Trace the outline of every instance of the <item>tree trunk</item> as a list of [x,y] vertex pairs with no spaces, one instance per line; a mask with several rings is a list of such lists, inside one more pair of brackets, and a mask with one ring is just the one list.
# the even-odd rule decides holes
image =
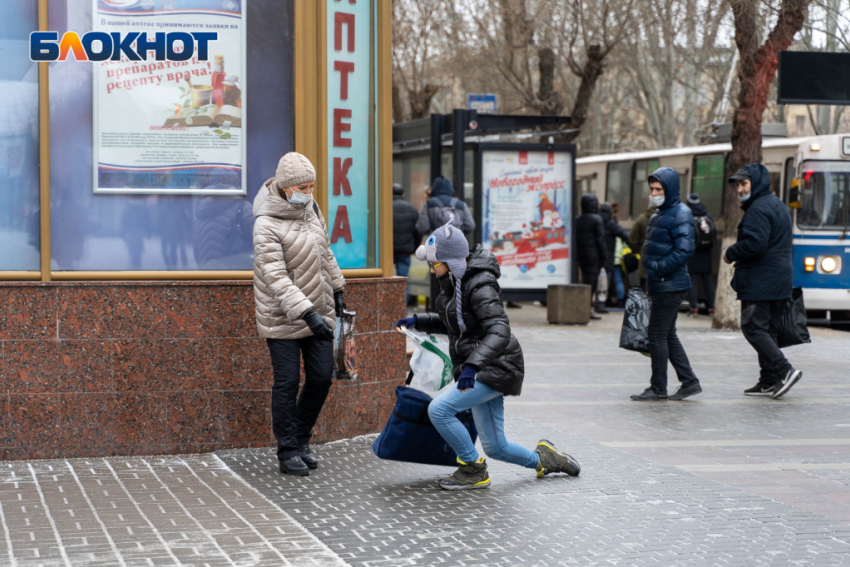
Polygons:
[[[829,0],[825,3],[826,17],[826,22],[825,31],[826,37],[825,52],[835,52],[838,46],[836,37],[838,12],[840,8],[840,0]],[[821,134],[831,134],[835,132],[832,128],[832,120],[833,111],[835,107],[827,105],[820,105],[817,109],[817,132]]]
[[[778,53],[790,46],[796,33],[802,29],[810,0],[783,0],[776,24],[763,45],[758,46],[758,28],[760,0],[733,0],[732,5],[735,23],[735,39],[740,56],[738,75],[740,86],[738,105],[733,116],[732,149],[727,166],[729,172],[734,172],[745,164],[762,162],[761,124],[768,97],[778,64]],[[716,313],[712,323],[715,328],[740,329],[740,310],[734,292],[727,283],[731,281],[732,267],[721,261],[716,298]],[[736,192],[731,186],[727,186],[723,213],[724,225],[723,251],[732,244],[742,213]]]
[[581,81],[576,97],[571,116],[570,132],[564,135],[564,143],[572,143],[581,134],[581,129],[587,118],[593,92],[598,81],[604,70],[603,60],[604,56],[600,45],[590,45],[587,49],[587,59],[582,68]]
[[392,113],[394,122],[399,123],[404,122],[404,108],[399,87],[394,81],[392,87]]
[[682,145],[686,147],[695,145],[695,136],[697,112],[697,96],[702,69],[697,69],[695,62],[697,55],[696,45],[697,41],[697,31],[696,0],[687,0],[686,9],[686,32],[687,36],[684,66],[685,71],[684,84],[685,88],[683,110],[684,114],[683,125]]
[[550,47],[545,47],[538,50],[539,70],[539,85],[536,108],[541,114],[559,115],[563,109],[563,101],[560,95],[555,89],[554,83],[556,59],[554,51]]
[[411,113],[411,120],[429,116],[430,112],[431,102],[433,98],[439,90],[438,86],[428,83],[419,91],[408,91],[409,104]]

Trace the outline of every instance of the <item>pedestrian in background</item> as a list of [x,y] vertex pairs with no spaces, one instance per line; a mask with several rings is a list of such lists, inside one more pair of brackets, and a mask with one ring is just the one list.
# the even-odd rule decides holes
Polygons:
[[[415,207],[404,199],[404,188],[398,183],[393,185],[393,247],[396,275],[408,278],[411,262],[411,255],[416,251],[422,236],[416,229],[416,225],[419,218],[419,213]],[[410,302],[409,292],[406,296],[408,303]]]
[[423,206],[420,216],[415,228],[422,235],[429,234],[438,228],[450,223],[465,234],[469,235],[475,230],[476,224],[466,204],[456,197],[456,192],[450,181],[443,177],[437,177],[433,182],[430,189],[429,198]]
[[[309,159],[299,153],[291,152],[281,158],[275,176],[264,183],[254,201],[254,291],[258,332],[267,342],[270,352],[274,378],[272,390],[272,422],[281,472],[304,477],[318,466],[317,457],[308,444],[315,424],[331,387],[333,368],[333,330],[336,316],[340,316],[345,306],[343,293],[345,281],[331,249],[325,219],[312,197],[316,173]],[[304,361],[305,382],[299,397],[299,383],[302,354]]]
[[448,490],[487,488],[491,483],[485,459],[480,457],[468,432],[457,418],[457,413],[470,409],[485,453],[490,457],[536,470],[538,478],[557,471],[577,476],[581,468],[573,458],[557,450],[550,441],[541,440],[534,451],[507,440],[504,431],[504,395],[520,395],[524,376],[524,362],[520,344],[511,331],[508,318],[500,302],[500,268],[495,256],[480,245],[470,253],[466,238],[460,230],[448,224],[436,230],[416,252],[417,259],[428,262],[439,283],[440,292],[435,301],[436,313],[420,314],[398,321],[397,327],[415,328],[428,334],[448,334],[455,382],[431,402],[428,411],[432,423],[457,454],[459,467],[453,475],[440,481],[441,488]]
[[712,253],[717,237],[716,229],[713,219],[701,202],[697,193],[693,193],[687,197],[687,204],[694,216],[695,230],[695,253],[688,266],[691,284],[689,295],[690,306],[692,315],[698,315],[698,280],[702,280],[706,298],[706,304],[709,314],[714,314],[715,289],[712,272]]
[[617,249],[622,250],[622,245],[618,246],[618,238],[628,242],[629,232],[619,224],[615,215],[613,205],[608,203],[603,203],[600,208],[600,214],[602,218],[605,232],[606,251],[607,257],[611,260],[609,264],[615,288],[616,300],[613,302],[616,307],[623,307],[625,298],[625,294],[624,275],[622,267],[622,256],[617,254]]
[[668,360],[673,366],[682,385],[669,399],[679,401],[703,391],[691,367],[683,346],[677,335],[676,324],[678,308],[690,286],[687,264],[694,254],[694,221],[690,209],[681,202],[679,176],[675,169],[664,167],[655,171],[649,178],[650,198],[657,210],[649,219],[641,261],[645,270],[648,290],[651,300],[651,306],[648,333],[652,372],[650,387],[640,394],[632,395],[631,399],[637,401],[667,400],[667,380]]
[[770,174],[762,164],[749,164],[728,179],[730,183],[734,183],[745,214],[738,228],[737,241],[725,251],[723,259],[727,264],[735,262],[735,271],[731,284],[741,302],[741,323],[744,336],[758,354],[760,377],[756,385],[744,391],[745,395],[781,398],[802,376],[802,372],[793,368],[777,345],[777,328],[788,303],[792,298],[793,275],[792,252],[792,221],[788,209],[770,189]]
[[[650,218],[656,210],[656,206],[652,205],[651,198],[649,206],[642,214],[638,216],[630,231],[628,240],[629,246],[633,253],[641,257],[646,239],[647,226]],[[640,286],[645,289],[646,287],[646,277],[642,263],[641,261],[638,264]]]
[[594,308],[599,312],[606,312],[605,308],[599,306],[595,301],[600,270],[607,265],[607,252],[605,240],[605,232],[603,220],[599,213],[599,203],[596,195],[590,193],[582,195],[580,203],[582,213],[575,222],[577,258],[582,275],[582,282],[591,286],[591,319],[601,319],[593,313]]

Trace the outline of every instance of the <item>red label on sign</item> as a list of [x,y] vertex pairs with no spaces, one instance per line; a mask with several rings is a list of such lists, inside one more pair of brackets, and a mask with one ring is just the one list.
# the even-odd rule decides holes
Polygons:
[[554,165],[555,163],[555,157],[554,152],[549,152],[548,155],[548,165]]
[[527,165],[528,163],[528,152],[526,151],[520,151],[519,154],[519,164],[522,165]]

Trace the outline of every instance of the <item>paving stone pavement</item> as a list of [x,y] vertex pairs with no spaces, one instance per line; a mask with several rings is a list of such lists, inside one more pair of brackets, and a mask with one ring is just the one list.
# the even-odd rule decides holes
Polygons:
[[345,564],[307,530],[241,480],[213,454],[172,457],[119,458],[5,462],[0,465],[0,565],[25,567],[81,566],[92,567],[180,565],[206,567],[256,565],[337,567]]

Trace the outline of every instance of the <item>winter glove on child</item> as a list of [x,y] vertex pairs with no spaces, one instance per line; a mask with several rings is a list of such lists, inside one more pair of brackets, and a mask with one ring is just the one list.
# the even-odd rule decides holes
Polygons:
[[315,338],[322,340],[332,341],[334,337],[333,331],[320,315],[313,309],[309,309],[302,318],[307,324]]
[[457,387],[460,392],[468,389],[474,388],[476,375],[479,370],[477,366],[470,364],[466,364],[463,368],[457,383]]
[[400,319],[396,324],[396,328],[404,327],[407,328],[415,329],[417,324],[417,319],[415,315],[408,318]]
[[336,317],[341,318],[343,317],[343,311],[347,309],[344,299],[344,292],[342,290],[334,292],[334,297]]

